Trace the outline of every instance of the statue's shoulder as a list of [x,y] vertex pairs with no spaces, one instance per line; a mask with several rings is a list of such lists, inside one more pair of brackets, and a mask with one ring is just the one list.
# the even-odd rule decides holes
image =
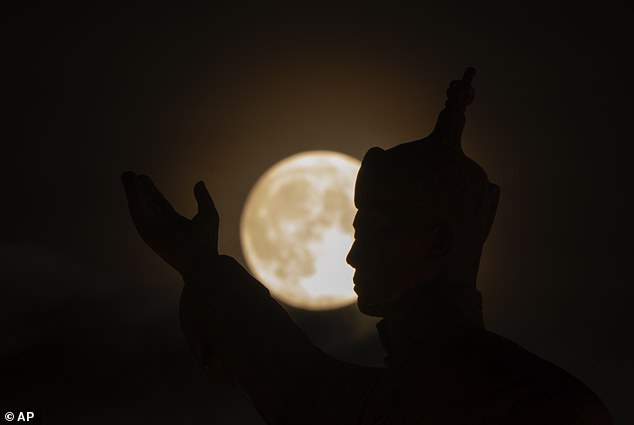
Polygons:
[[484,379],[488,382],[495,382],[499,385],[510,386],[543,387],[556,386],[560,388],[583,389],[583,384],[562,368],[543,358],[505,337],[489,331],[483,331],[476,334],[471,342],[471,348],[468,360],[468,366],[474,378]]
[[589,424],[610,424],[609,413],[597,395],[580,380],[561,367],[539,356],[507,338],[485,330],[478,335],[476,347],[472,353],[469,369],[475,382],[483,382],[480,386],[482,393],[489,401],[494,411],[501,416],[508,416],[513,419],[513,423],[520,423],[527,418],[546,424],[552,423]]

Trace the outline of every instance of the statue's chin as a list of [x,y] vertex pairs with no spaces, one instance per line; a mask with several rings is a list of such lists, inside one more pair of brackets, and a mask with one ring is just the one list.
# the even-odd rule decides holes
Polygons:
[[360,296],[357,300],[357,305],[360,311],[364,314],[375,317],[384,317],[386,308],[382,304],[372,303],[366,301]]

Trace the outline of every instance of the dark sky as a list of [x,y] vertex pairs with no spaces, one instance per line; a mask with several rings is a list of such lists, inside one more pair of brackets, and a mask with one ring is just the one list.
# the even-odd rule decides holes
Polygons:
[[[128,169],[150,174],[179,210],[190,216],[194,211],[192,184],[205,179],[222,216],[220,250],[243,261],[238,232],[240,211],[250,188],[269,166],[294,153],[312,149],[338,151],[360,158],[372,146],[388,147],[428,135],[443,104],[447,82],[460,77],[465,66],[476,66],[476,99],[469,111],[463,141],[466,153],[481,164],[503,191],[497,218],[483,257],[480,278],[487,326],[559,365],[588,384],[606,402],[619,425],[634,422],[630,405],[634,379],[631,306],[634,296],[629,269],[631,254],[630,183],[624,168],[629,161],[632,71],[627,14],[604,3],[588,6],[494,6],[441,4],[401,6],[263,6],[193,5],[20,7],[2,16],[5,122],[2,140],[2,204],[0,238],[1,409],[38,409],[49,423],[203,423],[260,424],[243,392],[208,383],[195,367],[178,327],[179,276],[150,252],[136,234],[128,215],[118,174]],[[376,366],[382,358],[371,319],[362,317],[354,306],[329,313],[290,312],[322,348],[341,358]]]

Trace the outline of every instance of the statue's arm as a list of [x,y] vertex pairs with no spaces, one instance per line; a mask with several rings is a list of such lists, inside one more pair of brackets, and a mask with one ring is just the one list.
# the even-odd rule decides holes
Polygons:
[[272,297],[264,286],[254,278],[232,257],[221,255],[198,264],[185,278],[185,285],[181,299],[181,324],[191,348],[201,365],[214,376],[222,376],[236,381],[250,397],[256,408],[268,423],[352,423],[360,408],[365,395],[380,373],[380,369],[357,366],[336,360],[319,350]]
[[194,193],[198,206],[198,212],[191,220],[178,214],[148,176],[127,172],[122,176],[132,220],[139,234],[149,247],[183,276],[185,283],[181,297],[181,325],[197,362],[214,378],[228,378],[236,381],[248,393],[259,412],[270,424],[297,423],[348,423],[353,421],[356,410],[379,370],[343,363],[325,354],[315,347],[276,301],[272,299],[267,289],[256,280],[234,258],[218,254],[218,238],[219,216],[212,199],[201,181],[194,186]]

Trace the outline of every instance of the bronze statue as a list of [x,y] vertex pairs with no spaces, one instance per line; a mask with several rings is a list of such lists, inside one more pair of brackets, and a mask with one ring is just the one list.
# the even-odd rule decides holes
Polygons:
[[611,424],[607,410],[590,389],[561,369],[484,328],[480,294],[475,286],[482,248],[494,220],[500,190],[479,165],[465,155],[460,144],[465,108],[473,101],[472,81],[475,71],[469,67],[462,80],[452,82],[447,92],[447,102],[430,137],[385,150],[375,147],[365,154],[355,187],[355,241],[346,259],[356,270],[353,278],[361,312],[383,318],[376,327],[388,355],[385,368],[366,367],[335,360],[314,346],[267,290],[234,259],[217,253],[219,215],[202,181],[193,187],[199,213],[190,220],[179,215],[155,187],[149,177],[128,172],[122,176],[133,221],[142,238],[160,256],[182,274],[185,283],[181,297],[181,326],[197,361],[213,380],[235,380],[246,392],[265,421],[271,424],[489,424]]

